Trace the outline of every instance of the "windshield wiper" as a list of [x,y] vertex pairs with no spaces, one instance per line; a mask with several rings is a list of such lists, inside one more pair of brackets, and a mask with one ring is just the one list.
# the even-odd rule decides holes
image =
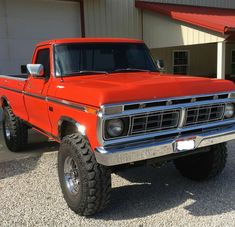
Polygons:
[[113,71],[112,72],[112,73],[127,72],[150,72],[150,70],[139,69],[135,68],[125,68],[121,69],[117,69]]
[[66,75],[87,75],[102,74],[108,74],[108,72],[104,71],[98,71],[86,70],[82,70],[77,72],[66,73]]

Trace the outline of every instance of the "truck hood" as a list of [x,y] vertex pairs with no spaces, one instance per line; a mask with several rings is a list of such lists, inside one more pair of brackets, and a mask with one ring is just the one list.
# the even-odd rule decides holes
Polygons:
[[84,76],[64,77],[63,81],[59,82],[57,85],[58,88],[55,97],[83,104],[98,107],[104,104],[111,104],[123,102],[127,102],[165,98],[206,94],[221,92],[226,92],[235,90],[235,86],[233,82],[229,81],[198,77],[169,75],[167,74],[161,75],[158,73],[139,72],[135,73],[121,73],[102,75],[92,75]]

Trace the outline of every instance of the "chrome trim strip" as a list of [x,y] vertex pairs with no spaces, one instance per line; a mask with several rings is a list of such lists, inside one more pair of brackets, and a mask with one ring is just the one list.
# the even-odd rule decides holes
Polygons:
[[46,96],[38,95],[31,93],[30,93],[23,91],[22,93],[27,96],[28,96],[39,99],[44,100],[46,100]]
[[[135,144],[127,144],[121,148],[109,148],[99,147],[95,149],[95,154],[97,162],[103,165],[108,166],[113,166],[123,164],[160,157],[168,155],[181,153],[176,148],[176,144],[177,140],[181,139],[194,138],[195,142],[195,149],[209,146],[229,141],[235,139],[235,125],[230,127],[222,130],[216,130],[205,133],[202,133],[194,136],[194,135],[187,137],[181,137],[158,142],[157,141],[153,142],[139,141]],[[183,154],[189,151],[182,151]]]
[[102,146],[104,141],[103,136],[103,127],[104,123],[103,119],[103,115],[101,111],[102,110],[98,111],[97,116],[97,121],[96,130],[96,134],[98,141]]
[[87,111],[86,110],[85,106],[84,106],[77,104],[71,102],[66,100],[61,100],[57,98],[55,98],[47,97],[47,99],[46,97],[47,101],[52,102],[58,104],[64,105],[65,106],[69,106],[69,107],[83,111]]
[[66,106],[82,111],[86,112],[86,106],[85,106],[78,104],[72,102],[67,100],[63,100],[56,98],[40,95],[35,94],[24,91],[19,90],[11,88],[6,87],[4,86],[0,86],[0,88],[4,89],[18,93],[21,93],[27,96],[28,96],[42,100],[43,100]]
[[181,110],[179,124],[178,123],[178,128],[183,128],[183,127],[185,123],[186,117],[187,111],[186,113],[186,108],[182,108]]
[[1,86],[0,87],[0,88],[4,89],[18,93],[22,93],[22,91],[20,90],[15,89],[7,87]]

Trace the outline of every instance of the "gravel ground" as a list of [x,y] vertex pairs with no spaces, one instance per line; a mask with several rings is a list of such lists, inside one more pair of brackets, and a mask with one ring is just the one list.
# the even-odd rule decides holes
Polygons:
[[235,147],[235,143],[229,143],[229,155],[227,167],[221,176],[214,180],[202,183],[196,183],[181,177],[172,164],[168,164],[160,168],[156,169],[149,167],[141,167],[127,170],[121,173],[113,174],[112,179],[113,188],[112,193],[112,200],[110,205],[103,213],[99,214],[92,218],[87,218],[81,217],[73,213],[67,206],[62,197],[57,176],[57,152],[52,152],[15,161],[5,162],[0,163],[0,225],[5,226],[117,226],[208,226],[235,226]]

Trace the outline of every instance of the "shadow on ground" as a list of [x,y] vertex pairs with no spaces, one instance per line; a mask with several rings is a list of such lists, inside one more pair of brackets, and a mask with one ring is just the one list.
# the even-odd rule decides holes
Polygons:
[[207,182],[197,183],[184,178],[179,174],[171,163],[157,169],[150,167],[143,167],[127,170],[124,172],[118,173],[118,176],[123,178],[131,182],[130,184],[113,188],[111,205],[102,213],[97,215],[94,219],[117,220],[130,219],[137,218],[159,213],[181,206],[189,213],[194,216],[205,216],[221,214],[235,210],[235,173],[234,169],[235,163],[235,153],[230,152],[228,165],[224,172],[217,178]]
[[0,163],[0,180],[3,179],[17,175],[20,175],[27,172],[30,172],[36,168],[38,161],[40,158],[40,156],[37,157],[24,159],[23,159],[15,161],[4,162]]
[[1,130],[0,133],[1,133],[0,140],[0,179],[2,179],[16,175],[19,175],[23,173],[29,172],[35,169],[42,155],[45,153],[57,151],[59,147],[58,143],[52,141],[48,141],[48,138],[36,132],[37,131],[30,130],[29,133],[29,144],[25,148],[23,151],[15,153],[8,150],[3,139],[2,132]]
[[[230,149],[227,166],[224,172],[217,178],[208,182],[196,183],[181,177],[172,164],[170,163],[160,168],[155,169],[150,167],[142,167],[130,169],[119,173],[115,176],[114,185],[112,192],[112,200],[110,206],[103,212],[93,217],[93,219],[114,220],[124,220],[144,217],[157,214],[163,212],[170,211],[169,215],[177,215],[177,207],[183,207],[190,215],[197,216],[210,216],[223,214],[235,210],[235,153]],[[31,171],[35,169],[41,156],[45,152],[50,152],[58,149],[58,145],[54,143],[49,143],[40,139],[35,135],[30,145],[30,151],[38,152],[37,156],[18,161],[17,160],[0,164],[0,179],[1,179]]]
[[51,152],[55,151],[59,149],[59,145],[57,142],[49,140],[47,137],[33,130],[31,130],[29,136],[29,143],[27,147],[25,149],[26,152],[37,152],[43,154],[41,153]]

